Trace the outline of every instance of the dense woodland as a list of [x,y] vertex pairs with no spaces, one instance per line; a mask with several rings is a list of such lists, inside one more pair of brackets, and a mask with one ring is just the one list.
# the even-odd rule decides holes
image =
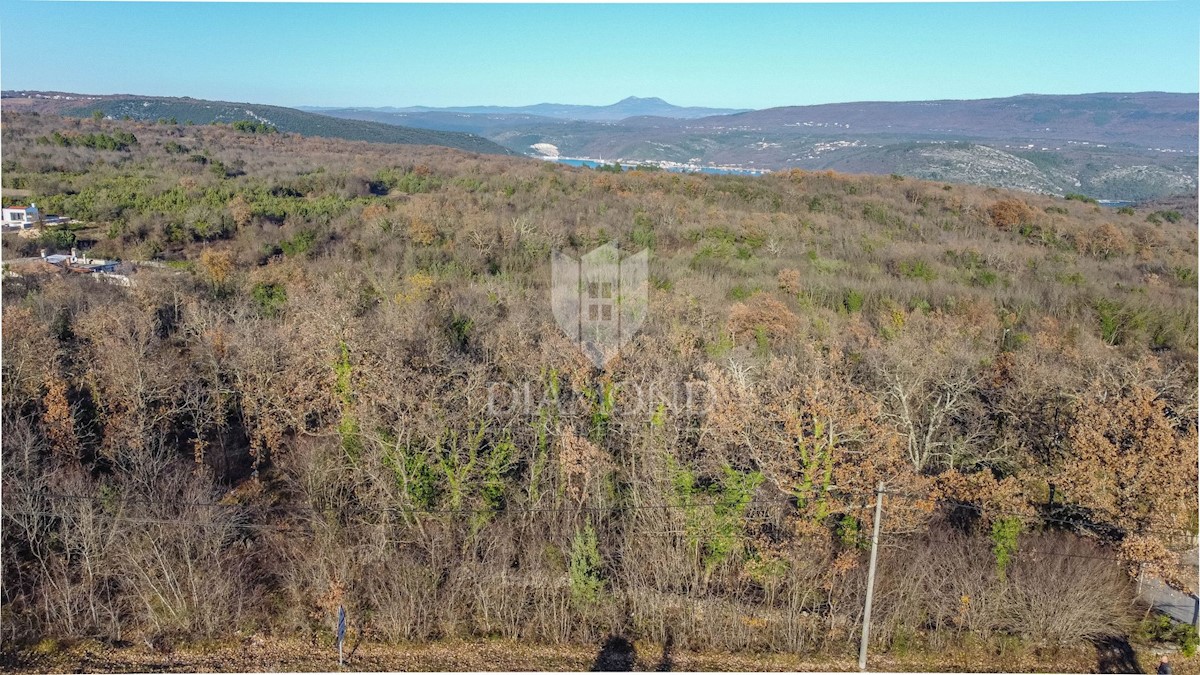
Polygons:
[[[128,289],[75,273],[6,275],[3,286],[3,639],[22,642],[49,636],[217,638],[254,633],[330,638],[337,605],[348,607],[352,631],[383,642],[499,636],[542,642],[592,642],[614,633],[691,648],[848,653],[858,640],[876,484],[886,486],[873,648],[899,650],[1002,640],[1045,647],[1128,633],[1139,617],[1132,575],[1179,576],[1172,552],[1190,545],[1197,526],[1197,235],[1195,203],[1113,210],[1086,201],[886,177],[794,172],[751,178],[631,171],[612,173],[435,148],[346,142],[214,127],[6,115],[3,119],[3,187],[82,224],[28,238],[4,235],[5,260],[76,246],[94,256],[144,262]],[[558,329],[550,312],[550,252],[580,255],[606,241],[650,253],[649,319],[618,359],[597,370]]]

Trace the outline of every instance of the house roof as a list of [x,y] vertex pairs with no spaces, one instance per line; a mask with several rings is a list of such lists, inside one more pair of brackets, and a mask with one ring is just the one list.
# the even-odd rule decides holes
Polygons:
[[6,210],[26,210],[30,208],[29,206],[21,205],[11,205],[13,206],[2,207]]

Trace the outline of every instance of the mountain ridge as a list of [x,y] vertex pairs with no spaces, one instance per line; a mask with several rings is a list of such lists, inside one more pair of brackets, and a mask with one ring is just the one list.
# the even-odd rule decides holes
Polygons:
[[282,106],[179,97],[143,96],[123,94],[105,95],[91,95],[49,91],[7,90],[0,93],[5,111],[50,113],[79,117],[87,116],[98,110],[107,117],[118,118],[125,117],[146,121],[173,119],[181,123],[210,124],[249,120],[266,123],[280,131],[304,135],[370,142],[440,146],[488,154],[516,154],[511,150],[474,133],[422,128],[335,117]]
[[458,112],[403,112],[331,110],[326,114],[431,129],[449,129],[479,134],[518,152],[534,155],[533,146],[553,146],[561,157],[607,158],[635,163],[658,162],[779,170],[794,168],[862,173],[898,173],[926,179],[964,182],[1056,194],[1079,192],[1099,199],[1138,200],[1194,190],[1196,185],[1197,95],[1166,92],[1104,92],[1091,94],[1027,94],[1006,98],[896,102],[874,101],[781,107],[688,119],[641,115],[614,121],[573,120],[525,115],[477,114]]
[[545,102],[522,106],[477,105],[438,107],[434,106],[380,107],[359,106],[337,107],[321,107],[297,106],[297,109],[314,112],[345,111],[388,113],[447,113],[497,115],[531,115],[548,118],[593,121],[617,121],[631,117],[651,115],[676,119],[695,119],[701,117],[749,112],[749,109],[690,106],[676,106],[658,97],[644,97],[630,96],[608,105],[565,104]]

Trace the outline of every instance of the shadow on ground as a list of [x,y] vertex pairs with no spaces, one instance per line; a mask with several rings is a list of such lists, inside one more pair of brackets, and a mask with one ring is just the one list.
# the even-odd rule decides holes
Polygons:
[[1098,662],[1097,673],[1141,673],[1145,672],[1142,668],[1132,647],[1124,636],[1117,638],[1106,638],[1095,641]]
[[673,663],[670,651],[673,646],[673,634],[668,630],[663,646],[661,658],[654,670],[658,672],[668,672],[673,670]]
[[632,670],[636,660],[636,650],[633,644],[626,638],[620,635],[610,635],[599,652],[590,670],[594,672],[627,672]]

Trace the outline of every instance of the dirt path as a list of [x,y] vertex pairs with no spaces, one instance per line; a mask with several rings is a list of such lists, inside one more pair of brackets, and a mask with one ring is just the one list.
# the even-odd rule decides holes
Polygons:
[[[773,655],[672,652],[664,660],[661,646],[625,643],[601,658],[604,647],[528,645],[506,640],[471,642],[444,642],[417,645],[355,644],[350,640],[346,671],[585,671],[608,665],[643,671],[856,671],[855,656]],[[45,642],[37,648],[6,653],[1,669],[7,672],[296,672],[337,670],[336,651],[327,645],[255,637],[233,644],[153,649],[143,643],[117,647],[92,641],[66,646]],[[1097,672],[1096,649],[1089,645],[1085,648],[1040,655],[1030,651],[1017,654],[953,653],[872,656],[871,670],[988,672],[1005,671],[1036,672]],[[1196,665],[1179,663],[1174,671],[1183,675],[1200,672]],[[1143,666],[1154,659],[1142,658]]]

